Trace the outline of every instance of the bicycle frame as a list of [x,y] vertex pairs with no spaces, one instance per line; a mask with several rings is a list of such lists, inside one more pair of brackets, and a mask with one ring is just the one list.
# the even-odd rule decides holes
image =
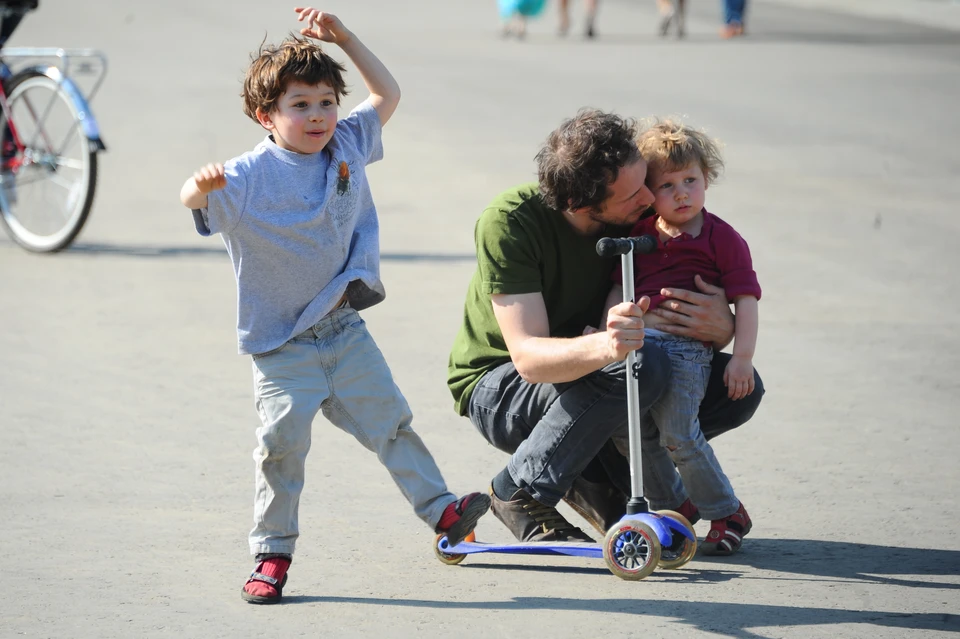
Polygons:
[[[24,73],[32,73],[46,76],[55,82],[66,94],[79,114],[78,123],[85,137],[90,141],[92,149],[96,151],[106,150],[106,146],[102,140],[98,125],[89,106],[89,102],[100,88],[105,77],[107,64],[105,55],[98,51],[90,49],[24,48],[5,48],[0,53],[3,66],[14,75]],[[99,73],[86,97],[70,76],[70,65],[75,60],[80,60],[84,70],[90,69],[92,59],[99,63]],[[15,120],[11,116],[5,91],[0,85],[0,105],[11,133],[12,140],[21,152],[27,147],[18,134]],[[12,59],[31,60],[57,58],[59,64],[34,64],[20,68],[13,72],[6,63]],[[37,135],[44,134],[43,123],[47,117],[50,104],[46,110],[38,116],[29,105],[32,115],[37,124]],[[50,140],[45,140],[51,149]]]
[[[11,118],[7,100],[6,90],[0,82],[0,108],[2,110],[11,141],[19,151],[13,159],[3,160],[2,169],[9,171],[14,171],[19,168],[22,162],[22,153],[25,147],[20,138],[16,125]],[[6,141],[4,138],[2,146],[6,147]]]

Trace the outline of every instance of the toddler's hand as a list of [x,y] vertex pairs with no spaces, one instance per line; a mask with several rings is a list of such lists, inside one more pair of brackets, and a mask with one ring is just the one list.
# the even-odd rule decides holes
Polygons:
[[224,167],[219,164],[209,164],[195,172],[193,176],[199,192],[205,195],[213,191],[225,188],[227,182],[224,171]]
[[294,9],[299,14],[298,21],[306,21],[308,26],[300,30],[300,34],[326,42],[343,45],[349,40],[351,34],[344,26],[342,22],[335,15],[317,10],[311,7],[298,7]]
[[751,358],[733,356],[725,369],[723,379],[728,388],[728,397],[733,400],[741,399],[752,393],[755,387],[754,371]]

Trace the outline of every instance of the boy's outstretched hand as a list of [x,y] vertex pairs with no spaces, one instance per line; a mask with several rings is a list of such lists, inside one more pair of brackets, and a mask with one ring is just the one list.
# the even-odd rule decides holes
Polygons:
[[205,195],[213,191],[225,188],[227,182],[223,165],[219,164],[209,164],[195,172],[193,177],[199,193]]
[[728,397],[733,400],[738,400],[743,398],[752,393],[755,387],[754,370],[752,362],[749,358],[733,355],[725,369],[723,379],[728,388]]
[[308,26],[300,30],[300,34],[326,42],[342,45],[350,38],[350,33],[335,15],[317,10],[311,7],[298,7],[294,9],[299,15],[298,21],[306,21]]

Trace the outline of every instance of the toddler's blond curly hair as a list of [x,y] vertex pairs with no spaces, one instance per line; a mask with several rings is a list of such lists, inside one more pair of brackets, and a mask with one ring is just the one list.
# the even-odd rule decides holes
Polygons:
[[648,165],[648,175],[654,173],[679,171],[695,163],[699,164],[706,180],[707,184],[712,184],[718,179],[723,169],[723,162],[720,152],[720,143],[706,135],[704,131],[686,126],[681,122],[670,119],[656,119],[645,123],[636,140],[641,155]]

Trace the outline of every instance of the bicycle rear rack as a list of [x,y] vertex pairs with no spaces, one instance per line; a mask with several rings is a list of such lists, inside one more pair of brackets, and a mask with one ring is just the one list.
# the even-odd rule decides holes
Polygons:
[[[107,58],[103,52],[93,49],[36,48],[32,47],[13,47],[0,49],[0,60],[6,63],[11,72],[16,73],[18,69],[10,63],[14,60],[18,67],[24,67],[32,63],[42,63],[57,67],[64,79],[70,78],[76,85],[76,81],[71,73],[78,75],[93,75],[92,86],[86,92],[84,96],[87,102],[91,101],[101,86],[105,78],[107,69]],[[52,63],[53,58],[58,61]]]

